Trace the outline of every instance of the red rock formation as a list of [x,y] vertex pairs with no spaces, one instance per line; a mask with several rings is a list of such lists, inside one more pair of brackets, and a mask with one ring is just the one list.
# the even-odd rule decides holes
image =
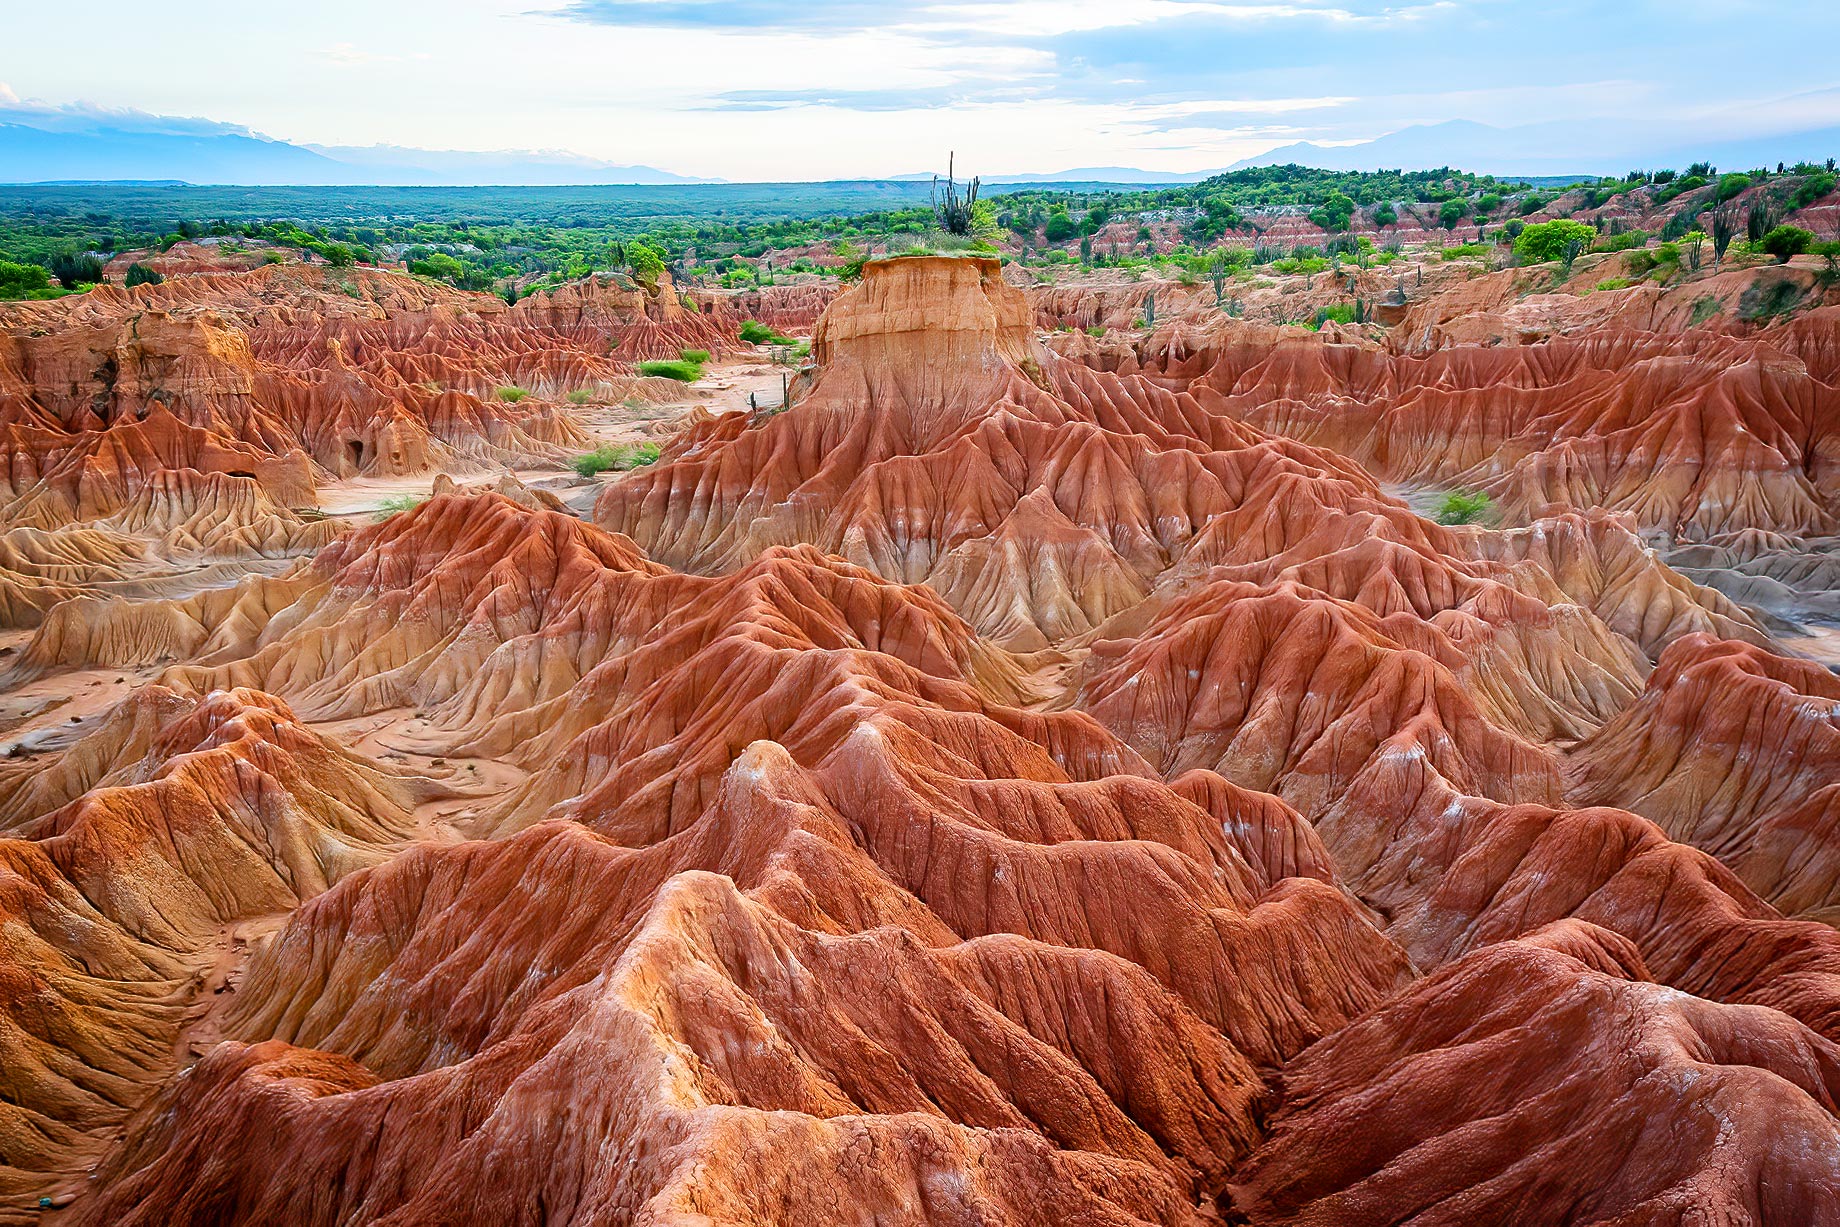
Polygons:
[[232,273],[249,271],[270,262],[272,257],[299,256],[291,251],[284,255],[265,240],[206,238],[195,241],[187,240],[176,242],[164,251],[150,249],[120,253],[109,260],[104,269],[104,277],[111,282],[122,282],[131,267],[138,264],[164,276],[180,276],[204,273]]
[[[1840,371],[1831,341],[1840,309],[1827,307],[1755,336],[1737,337],[1686,327],[1697,303],[1741,298],[1778,271],[1747,270],[1665,291],[1648,286],[1640,314],[1624,299],[1609,316],[1593,316],[1571,296],[1516,300],[1532,273],[1510,270],[1425,296],[1393,333],[1395,347],[1215,321],[1206,332],[1169,333],[1129,364],[1193,395],[1207,409],[1353,457],[1393,481],[1487,490],[1510,521],[1522,522],[1565,509],[1605,508],[1632,513],[1642,526],[1690,540],[1749,527],[1791,533],[1832,533],[1840,524],[1840,443],[1831,406],[1840,395]],[[1549,303],[1557,316],[1477,324],[1504,302],[1523,313]]]
[[782,332],[809,333],[839,289],[835,284],[812,282],[795,282],[739,291],[691,290],[689,296],[706,310],[733,320],[732,328],[738,329],[740,323],[752,319]]
[[1526,938],[1485,947],[1433,974],[1300,1058],[1285,1073],[1286,1099],[1264,1148],[1242,1169],[1231,1200],[1247,1222],[1280,1224],[1412,1221],[1425,1224],[1542,1223],[1840,1222],[1831,1170],[1800,1160],[1840,1148],[1840,1047],[1773,1011],[1718,1004],[1656,986],[1631,945],[1591,925],[1565,921]]
[[1788,913],[1840,917],[1840,869],[1833,862],[1840,811],[1840,683],[1828,669],[1742,644],[1699,635],[1679,641],[1665,652],[1641,697],[1570,752],[1566,765],[1568,792],[1581,804],[1616,804],[1653,818],[1673,837],[1720,857],[1752,888]]
[[[986,260],[873,261],[813,330],[815,370],[783,414],[698,416],[653,465],[609,483],[588,525],[526,489],[460,490],[333,540],[288,574],[156,602],[68,601],[52,610],[0,688],[103,662],[179,662],[56,760],[0,760],[0,817],[22,945],[0,956],[27,1071],[0,1088],[4,1192],[32,1195],[100,1156],[70,1218],[83,1224],[437,1222],[1566,1223],[1828,1222],[1840,1197],[1840,935],[1829,924],[1840,867],[1825,853],[1837,688],[1822,670],[1785,659],[1743,609],[1671,572],[1636,535],[1648,506],[1683,524],[1830,514],[1825,398],[1840,350],[1816,323],[1745,337],[1610,334],[1416,355],[1262,329],[1167,330],[1135,347],[1038,342],[1035,305]],[[1663,458],[1623,517],[1563,503],[1511,530],[1429,524],[1347,458],[1254,424],[1265,410],[1289,433],[1457,443],[1467,470],[1540,429],[1544,452]],[[113,513],[112,530],[260,550],[296,531],[246,478],[152,483]],[[273,368],[417,380],[425,359],[503,323],[461,318],[419,352],[387,315],[247,334]],[[513,775],[439,837],[413,811],[452,779],[380,767],[331,732],[435,762],[497,760]],[[532,372],[627,308],[610,286],[527,307]],[[217,928],[287,911],[222,1003],[188,1020]],[[12,544],[23,567],[114,566],[42,531]],[[1733,558],[1789,547],[1781,532],[1718,538]],[[240,384],[219,382],[216,422],[243,422]],[[1691,483],[1663,470],[1689,454],[1704,462]]]
[[[732,322],[685,309],[667,284],[653,297],[588,281],[506,308],[503,303],[372,270],[333,271],[268,265],[240,275],[196,275],[129,292],[109,287],[58,302],[15,305],[0,313],[0,436],[7,445],[8,469],[0,477],[0,512],[9,522],[51,526],[110,515],[138,495],[141,476],[167,468],[252,476],[282,506],[311,506],[316,475],[383,474],[521,463],[554,463],[586,447],[586,436],[556,404],[565,393],[588,386],[634,387],[630,359],[695,346],[720,349],[732,344]],[[498,398],[496,389],[514,384],[538,394],[517,403]]]
[[614,357],[627,361],[676,357],[683,348],[703,348],[717,353],[734,347],[737,321],[714,310],[714,300],[680,295],[667,273],[651,291],[618,278],[591,276],[577,282],[525,296],[507,316],[521,330],[534,331],[532,351],[541,354],[556,349],[558,341],[570,343],[585,352],[610,351]]
[[[904,1157],[868,1169],[856,1203],[898,1205],[913,1181],[977,1180],[1014,1221],[1036,1221],[1043,1171],[1059,1171],[1067,1212],[1185,1221],[1255,1136],[1256,1075],[1378,999],[1404,963],[1331,884],[1305,830],[1281,805],[1196,773],[1171,789],[1085,715],[1031,715],[986,697],[1025,684],[1019,669],[932,598],[805,549],[774,552],[719,581],[663,572],[610,535],[494,496],[448,495],[332,546],[280,635],[241,661],[168,675],[191,685],[258,674],[323,713],[373,711],[407,698],[429,709],[459,751],[518,755],[535,771],[495,820],[504,831],[556,814],[511,839],[418,851],[335,889],[261,956],[228,1027],[257,1047],[222,1050],[146,1115],[91,1215],[128,1222],[214,1212],[332,1222],[349,1215],[480,1213],[533,1193],[484,1156],[540,1144],[515,1110],[471,1147],[441,1148],[412,1126],[371,1160],[353,1148],[381,1113],[410,1122],[461,1096],[484,1112],[537,1093],[564,1098],[577,1122],[545,1168],[557,1206],[721,1204],[737,1217],[824,1215],[836,1192],[809,1167],[870,1146]],[[229,1122],[298,1138],[303,1163],[199,1185],[194,1159]],[[590,1157],[637,1129],[675,1135],[685,1156],[609,1166]],[[356,1094],[278,1099],[260,1089],[277,1076]],[[1126,1035],[1167,1050],[1171,1062],[1117,1062]],[[561,927],[523,899],[582,898]],[[643,1075],[669,1047],[686,1077]],[[336,1172],[337,1202],[302,1199]]]
[[7,1038],[5,1093],[0,1096],[0,1195],[20,1198],[96,1147],[154,1081],[169,1072],[184,1012],[187,979],[203,971],[202,946],[222,925],[294,907],[412,833],[411,807],[444,789],[379,769],[298,724],[286,705],[270,696],[238,691],[189,700],[158,686],[141,689],[73,747],[44,761],[0,760],[0,913],[10,937],[0,972],[0,1016]]

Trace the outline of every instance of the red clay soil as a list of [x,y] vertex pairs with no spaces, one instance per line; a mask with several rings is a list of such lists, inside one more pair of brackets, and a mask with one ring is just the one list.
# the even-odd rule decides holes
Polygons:
[[[587,522],[526,489],[460,490],[307,546],[290,571],[180,595],[49,601],[0,676],[0,692],[132,665],[160,672],[70,736],[42,716],[0,762],[1,1221],[101,1224],[1439,1224],[1840,1224],[1840,942],[1834,826],[1840,689],[1825,668],[1789,656],[1746,609],[1667,568],[1642,534],[1764,528],[1786,540],[1832,531],[1836,498],[1835,309],[1750,331],[1592,327],[1497,346],[1444,335],[1429,350],[1216,320],[1125,342],[1043,344],[1033,302],[988,259],[876,260],[824,309],[787,411],[695,416],[654,463],[608,482]],[[54,459],[17,470],[14,505],[115,518],[67,565],[110,566],[110,548],[292,554],[284,473],[232,479],[179,441],[209,436],[312,478],[367,401],[263,388],[414,386],[427,369],[580,372],[768,310],[641,303],[596,283],[495,313],[388,276],[374,307],[281,323],[292,307],[196,274],[157,329],[183,328],[165,476],[69,483]],[[541,429],[471,392],[465,422],[393,400],[401,438],[464,451],[474,436],[562,438],[565,411]],[[1445,527],[1422,518],[1380,484],[1490,472],[1504,526]],[[150,382],[124,375],[106,413],[22,392],[38,430],[108,455]],[[217,294],[260,323],[214,329],[201,305]],[[90,354],[72,323],[39,347]],[[52,584],[58,558],[11,545]]]

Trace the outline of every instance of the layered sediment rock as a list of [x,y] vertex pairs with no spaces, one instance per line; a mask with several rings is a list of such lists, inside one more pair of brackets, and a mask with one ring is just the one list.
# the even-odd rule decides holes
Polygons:
[[[1687,524],[1828,513],[1824,403],[1832,348],[1818,337],[1580,340],[1418,357],[1252,332],[1108,364],[1101,348],[1042,346],[1029,300],[989,260],[876,260],[817,322],[813,372],[783,414],[699,416],[652,466],[609,483],[587,524],[528,492],[459,489],[330,541],[286,575],[163,602],[58,604],[13,665],[15,683],[107,661],[174,661],[87,737],[53,757],[0,760],[0,811],[24,933],[0,973],[32,988],[9,1018],[34,1062],[5,1088],[7,1192],[34,1194],[76,1164],[100,1161],[70,1217],[87,1223],[350,1222],[1611,1223],[1828,1222],[1840,1200],[1840,935],[1829,925],[1840,868],[1825,852],[1839,692],[1824,669],[1786,657],[1742,607],[1670,570],[1641,540],[1647,506]],[[1434,397],[1476,385],[1555,412],[1549,445],[1701,459],[1706,475],[1620,504],[1586,483],[1507,530],[1430,524],[1324,440],[1362,427],[1368,394],[1432,429]],[[248,479],[186,480],[122,504],[115,529],[264,548],[296,531]],[[192,988],[222,927],[275,921],[215,1006]],[[553,331],[600,327],[595,289],[541,309]],[[1475,393],[1497,451],[1529,429]],[[1765,555],[1787,537],[1716,538],[1723,560]],[[1773,421],[1778,471],[1732,441]],[[458,762],[502,764],[500,781],[460,787]],[[1679,384],[1666,413],[1637,400]],[[423,804],[465,801],[435,827]]]

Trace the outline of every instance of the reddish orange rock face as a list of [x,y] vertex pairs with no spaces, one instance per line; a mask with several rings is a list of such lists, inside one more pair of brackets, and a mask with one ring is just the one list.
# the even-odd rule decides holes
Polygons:
[[[853,287],[738,302],[585,283],[504,310],[379,273],[363,308],[297,315],[270,271],[175,274],[165,320],[134,348],[106,294],[59,328],[0,353],[0,393],[35,450],[13,463],[15,525],[0,540],[22,631],[0,677],[0,1133],[0,1221],[26,1221],[40,1195],[77,1224],[1224,1224],[1840,1224],[1840,859],[1833,855],[1840,684],[1779,641],[1783,619],[1692,581],[1666,562],[1816,591],[1835,514],[1832,307],[1754,334],[1597,323],[1479,343],[1513,309],[1479,277],[1409,307],[1417,340],[1302,334],[1189,310],[1130,348],[1089,336],[1044,343],[1038,318],[1140,309],[1129,292],[1016,289],[993,259],[871,260]],[[809,315],[814,348],[785,412],[696,414],[650,466],[607,480],[586,520],[549,491],[440,482],[420,506],[340,532],[305,511],[374,395],[393,397],[370,464],[571,440],[581,424],[418,384],[516,370],[533,383]],[[1487,474],[1497,523],[1445,526],[1417,515],[1404,484]],[[284,560],[231,584],[132,590],[136,557]],[[46,392],[43,371],[80,366],[106,342],[128,374],[89,408]]]

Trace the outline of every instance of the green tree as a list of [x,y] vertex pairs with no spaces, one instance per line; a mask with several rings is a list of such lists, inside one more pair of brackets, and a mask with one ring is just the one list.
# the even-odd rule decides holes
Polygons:
[[457,284],[463,279],[466,273],[466,268],[459,260],[450,255],[440,252],[430,252],[425,256],[410,260],[408,267],[411,274],[448,281]]
[[1065,242],[1078,233],[1078,227],[1069,216],[1065,206],[1057,206],[1048,216],[1045,227],[1045,235],[1048,242],[1053,243]]
[[35,292],[48,291],[50,278],[46,269],[36,264],[21,264],[0,260],[0,299],[19,299],[27,297]]
[[51,272],[66,289],[74,290],[81,284],[97,284],[103,280],[103,264],[100,258],[94,254],[66,250],[51,256],[48,266]]
[[1807,207],[1835,190],[1837,180],[1835,174],[1830,172],[1821,172],[1810,177],[1797,187],[1791,198],[1791,207],[1798,210]]
[[1517,257],[1522,264],[1536,264],[1565,259],[1568,247],[1574,241],[1587,246],[1596,233],[1591,226],[1569,219],[1562,218],[1546,222],[1527,225],[1515,240],[1514,249]]
[[987,200],[978,200],[972,204],[970,211],[970,232],[976,237],[987,240],[994,240],[1000,231],[996,206]]
[[1340,232],[1348,229],[1355,207],[1355,202],[1343,192],[1331,190],[1320,205],[1309,214],[1310,220],[1325,231]]
[[1808,252],[1815,241],[1815,235],[1808,230],[1788,225],[1778,225],[1769,231],[1761,241],[1763,250],[1776,257],[1779,263],[1786,264],[1794,256]]
[[1832,240],[1815,243],[1810,252],[1824,258],[1825,266],[1820,277],[1825,284],[1832,284],[1840,279],[1840,240]]
[[634,278],[649,289],[655,289],[665,271],[665,262],[661,253],[642,241],[635,240],[624,245],[627,264]]
[[1442,227],[1448,229],[1458,224],[1469,211],[1468,201],[1459,198],[1444,202],[1439,211],[1439,222]]
[[161,284],[164,280],[163,275],[139,263],[133,263],[127,270],[124,283],[126,287],[131,288],[144,284]]

